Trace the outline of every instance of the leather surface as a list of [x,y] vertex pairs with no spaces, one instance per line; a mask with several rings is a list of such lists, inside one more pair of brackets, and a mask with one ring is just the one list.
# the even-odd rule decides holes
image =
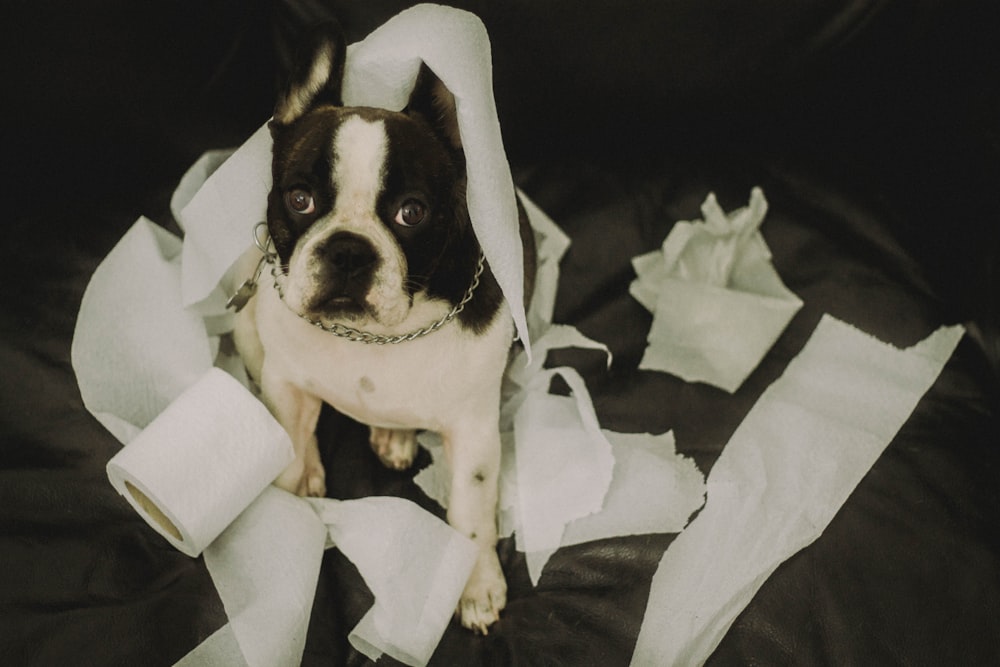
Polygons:
[[[623,432],[674,430],[679,448],[707,472],[742,417],[802,346],[824,311],[896,345],[910,345],[943,323],[964,322],[970,331],[936,383],[818,541],[784,563],[741,614],[709,661],[709,665],[994,664],[1000,661],[1000,305],[998,192],[1000,157],[997,11],[990,2],[677,2],[660,3],[460,2],[482,16],[493,39],[497,99],[517,184],[570,235],[554,317],[609,345],[616,359],[610,372],[593,352],[560,352],[550,363],[571,364],[585,376],[602,426]],[[0,24],[5,64],[3,257],[0,284],[0,654],[9,665],[170,665],[226,621],[203,563],[176,552],[142,522],[105,480],[104,465],[120,446],[83,408],[69,361],[69,348],[80,298],[94,268],[140,213],[170,227],[167,201],[182,172],[206,149],[238,144],[270,114],[275,78],[300,26],[333,12],[357,40],[407,3],[211,2],[140,4],[103,0],[97,3],[9,3]],[[762,230],[784,282],[806,302],[765,360],[735,395],[637,368],[651,316],[627,294],[632,257],[658,246],[675,221],[699,217],[698,206],[710,190],[727,209],[745,204],[752,185],[762,185],[771,206]],[[510,604],[489,638],[478,638],[452,624],[432,661],[441,665],[628,665],[653,572],[674,535],[647,535],[583,544],[556,552],[536,588],[510,540],[498,547],[510,582]],[[353,566],[333,549],[324,558],[303,665],[368,665],[345,639],[372,599]],[[328,411],[319,424],[333,497],[395,494],[440,512],[404,474],[380,468],[357,425]]]

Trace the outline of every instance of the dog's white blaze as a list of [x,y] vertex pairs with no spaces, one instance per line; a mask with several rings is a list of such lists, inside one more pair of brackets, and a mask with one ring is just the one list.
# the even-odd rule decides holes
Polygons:
[[300,311],[318,287],[314,278],[318,263],[326,260],[317,258],[316,248],[335,232],[351,232],[367,239],[374,245],[381,259],[366,300],[376,323],[390,326],[401,323],[409,312],[410,304],[403,289],[407,268],[406,261],[397,243],[381,221],[376,210],[378,197],[381,193],[388,147],[388,137],[383,120],[367,121],[357,115],[345,119],[330,142],[331,160],[334,167],[331,179],[337,194],[334,209],[326,216],[312,225],[299,240],[290,262],[289,279],[286,285],[286,300]]
[[335,212],[348,210],[356,216],[368,215],[374,216],[376,199],[381,190],[388,150],[388,138],[383,120],[368,122],[358,116],[351,116],[342,123],[333,140],[334,170],[332,176],[333,183],[337,190],[337,203]]
[[382,190],[388,152],[388,135],[383,120],[367,121],[358,116],[351,116],[343,122],[335,135],[332,146],[334,166],[332,180],[337,192],[336,204],[332,215],[338,230],[354,232],[369,239],[379,252],[382,262],[374,277],[374,283],[366,299],[374,311],[376,321],[393,326],[407,316],[409,301],[403,297],[403,284],[406,273],[406,263],[397,243],[379,219],[377,209],[378,197]]

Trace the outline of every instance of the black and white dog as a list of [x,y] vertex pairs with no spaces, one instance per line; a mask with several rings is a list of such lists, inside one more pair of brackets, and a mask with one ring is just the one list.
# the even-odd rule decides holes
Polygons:
[[[372,447],[385,465],[402,470],[414,462],[416,429],[440,432],[452,474],[448,522],[478,545],[478,560],[457,609],[464,627],[485,633],[506,603],[506,583],[495,551],[497,487],[501,445],[498,429],[501,382],[514,334],[511,314],[475,237],[465,205],[465,162],[452,96],[427,67],[422,69],[408,107],[401,112],[343,105],[340,96],[346,46],[340,30],[332,26],[313,35],[270,122],[273,141],[273,186],[268,198],[267,225],[271,243],[263,255],[256,249],[241,260],[242,275],[256,274],[262,286],[236,317],[235,340],[268,408],[290,434],[297,458],[274,483],[300,495],[325,496],[325,475],[314,433],[322,401],[370,427]],[[533,236],[520,208],[526,267],[534,266]]]

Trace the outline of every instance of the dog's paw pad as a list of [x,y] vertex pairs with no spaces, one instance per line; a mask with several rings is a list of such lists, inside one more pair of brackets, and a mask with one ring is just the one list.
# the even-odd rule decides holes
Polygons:
[[506,605],[507,586],[498,562],[495,567],[489,566],[485,575],[481,572],[484,568],[478,563],[463,593],[457,611],[463,626],[477,634],[486,635],[493,624],[499,620],[500,613]]
[[307,497],[322,497],[326,496],[325,470],[322,463],[318,462],[306,464],[301,458],[289,465],[275,481],[275,485],[299,496]]
[[411,466],[415,458],[417,449],[416,434],[415,430],[401,429],[392,429],[373,427],[371,429],[370,442],[374,451],[380,460],[386,467],[397,470],[405,470]]
[[323,498],[326,494],[325,471],[322,465],[307,467],[305,473],[302,477],[298,494],[301,496]]

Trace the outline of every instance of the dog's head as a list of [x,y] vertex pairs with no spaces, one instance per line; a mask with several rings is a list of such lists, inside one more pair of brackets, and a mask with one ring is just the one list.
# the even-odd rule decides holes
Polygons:
[[456,118],[454,98],[428,68],[423,67],[407,107],[400,112],[362,107],[344,107],[340,96],[346,46],[337,26],[326,26],[311,35],[291,73],[290,82],[278,102],[270,125],[273,139],[273,185],[268,200],[268,226],[280,263],[278,278],[286,304],[301,315],[324,321],[373,321],[388,328],[404,321],[418,295],[458,303],[476,271],[479,251],[465,205],[465,164]]

